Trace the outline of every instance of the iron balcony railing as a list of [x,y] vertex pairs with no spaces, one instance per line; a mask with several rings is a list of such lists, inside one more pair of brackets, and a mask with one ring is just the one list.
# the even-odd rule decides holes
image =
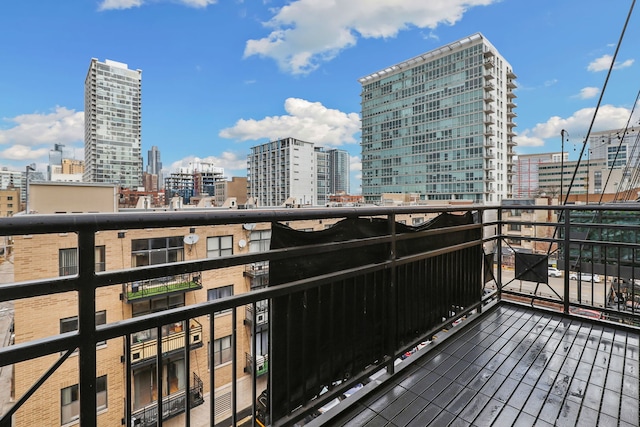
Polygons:
[[[193,372],[193,381],[188,394],[190,399],[187,399],[187,393],[183,390],[171,394],[163,398],[162,408],[162,421],[170,419],[184,412],[188,400],[189,400],[190,410],[204,403],[203,381]],[[131,424],[136,427],[153,427],[158,425],[158,407],[157,403],[153,403],[133,412],[132,417]]]
[[250,326],[255,320],[256,326],[260,327],[268,325],[268,305],[266,301],[261,301],[256,305],[255,316],[254,315],[254,310],[253,305],[247,305],[245,308],[245,315],[244,322]]
[[[249,373],[253,373],[258,377],[268,373],[268,355],[259,355],[254,358],[251,354],[245,352],[245,365],[244,372]],[[255,368],[255,374],[253,371]]]
[[145,279],[127,283],[123,285],[123,295],[125,300],[130,303],[159,296],[159,295],[196,290],[202,288],[202,278],[200,273],[191,273],[189,274],[180,274],[154,279]]
[[[235,326],[247,305],[256,313],[259,301],[269,300],[268,389],[259,384],[257,370],[250,375],[249,407],[241,402],[237,364],[247,364],[238,339],[244,332],[233,327],[229,340],[231,356],[212,348],[208,382],[210,394],[216,382],[216,367],[230,363],[228,422],[237,426],[243,414],[260,414],[261,422],[273,425],[293,425],[381,370],[391,373],[402,356],[461,318],[479,312],[494,299],[508,298],[544,309],[558,310],[568,316],[596,312],[598,321],[623,323],[635,327],[639,323],[636,280],[640,279],[639,209],[638,205],[588,206],[526,206],[542,215],[525,220],[508,217],[513,206],[347,208],[177,212],[142,214],[27,215],[0,219],[1,236],[30,236],[42,234],[77,233],[78,275],[0,285],[0,301],[13,301],[72,292],[77,296],[78,330],[26,341],[0,349],[0,363],[3,367],[51,356],[53,363],[0,419],[0,427],[10,426],[12,418],[72,355],[78,359],[80,420],[83,427],[98,425],[95,391],[100,343],[114,339],[125,342],[124,354],[132,354],[132,336],[153,328],[160,337],[164,325],[185,324],[182,348],[189,348],[198,317],[208,319],[208,335],[200,338],[210,344],[217,339],[212,333],[225,322]],[[273,245],[269,252],[240,254],[119,270],[95,271],[96,232],[210,226],[250,223],[290,223],[323,219],[363,220],[378,227],[378,232],[368,237],[322,240],[312,233],[294,232],[303,242],[292,246]],[[104,287],[237,267],[269,261],[269,287],[220,299],[195,303],[96,326],[96,296]],[[415,230],[410,233],[398,222],[418,213],[428,217],[467,214],[471,222]],[[122,422],[129,427],[134,421],[132,375],[125,375]],[[191,352],[185,351],[183,368],[189,391],[199,384],[191,376]],[[203,385],[203,393],[184,393],[182,408],[193,408],[207,393]],[[171,412],[170,395],[157,397],[156,414]],[[512,223],[536,229],[520,237],[504,232]],[[572,271],[601,275],[601,282],[569,279]],[[223,403],[209,397],[208,418],[214,420]],[[156,340],[155,366],[163,366],[164,340]],[[252,348],[257,348],[256,321],[247,326]],[[309,260],[304,269],[278,268],[292,261]],[[563,276],[548,278],[548,265],[555,265]],[[163,370],[156,369],[155,382],[162,391]],[[132,358],[124,357],[124,372],[132,372]],[[191,425],[192,411],[184,411],[185,425]],[[375,260],[358,259],[358,255],[376,253]],[[338,254],[340,262],[330,264],[327,257]],[[159,427],[163,417],[156,417]]]
[[[156,332],[155,328],[132,334],[132,342],[130,346],[131,352],[130,356],[132,364],[156,357],[158,346]],[[175,324],[163,326],[162,331],[161,344],[162,352],[167,354],[184,349],[186,329],[184,322],[179,322]],[[190,319],[189,334],[190,332],[189,348],[192,349],[203,346],[202,326],[196,319]]]

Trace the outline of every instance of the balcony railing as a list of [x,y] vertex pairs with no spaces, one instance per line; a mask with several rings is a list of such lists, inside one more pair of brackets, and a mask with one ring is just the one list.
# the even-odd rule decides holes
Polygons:
[[[88,390],[95,389],[98,361],[105,352],[98,344],[106,341],[109,350],[114,339],[125,344],[124,354],[133,354],[132,337],[142,331],[154,328],[158,337],[166,325],[184,324],[181,349],[189,347],[200,324],[195,319],[209,319],[199,340],[218,344],[210,352],[211,362],[204,385],[190,375],[197,361],[184,351],[184,363],[170,369],[183,369],[187,384],[181,402],[173,404],[172,394],[156,399],[155,418],[183,407],[186,425],[191,425],[191,411],[184,411],[209,398],[209,405],[202,405],[212,423],[223,404],[230,414],[229,424],[238,425],[242,414],[258,414],[269,425],[291,425],[301,421],[381,370],[391,377],[399,360],[408,352],[466,316],[481,316],[488,304],[507,299],[571,317],[597,311],[599,321],[635,327],[640,323],[636,282],[640,277],[640,239],[636,237],[640,209],[639,205],[527,206],[528,210],[545,212],[543,221],[508,217],[513,206],[422,207],[303,209],[180,212],[145,214],[28,215],[0,219],[0,235],[33,237],[40,234],[77,233],[79,261],[78,275],[0,284],[0,301],[14,301],[72,293],[77,296],[78,330],[31,339],[0,349],[1,366],[24,364],[45,357],[52,362],[31,387],[17,395],[14,406],[0,418],[0,426],[6,426],[72,355],[79,374],[79,418],[83,427],[98,425],[96,398]],[[241,225],[248,222],[280,224],[327,218],[341,219],[349,232],[372,226],[366,236],[344,238],[328,229],[320,233],[289,231],[284,227],[272,236],[272,249],[262,253],[241,253],[217,258],[197,259],[124,270],[95,271],[96,232],[166,228]],[[96,325],[97,293],[114,285],[147,281],[183,274],[196,274],[269,261],[269,287],[220,299],[195,302],[185,300],[185,305],[136,317]],[[256,307],[262,301],[269,300],[269,341],[266,398],[259,399],[258,369],[249,369],[248,407],[241,402],[238,374],[247,367],[246,348],[240,346],[247,328],[235,328],[246,306]],[[142,416],[133,409],[133,376],[122,375],[123,399],[109,407],[129,427],[134,419],[154,419],[152,407]],[[509,240],[533,240],[532,253],[509,252],[506,231],[509,224],[537,226],[534,236],[508,235]],[[216,372],[229,366],[230,393],[227,401],[218,400]],[[432,219],[419,228],[406,227],[397,220],[419,214]],[[602,282],[569,279],[571,271],[601,275]],[[166,341],[156,340],[155,366],[163,366]],[[564,276],[550,279],[546,269],[553,262]],[[256,322],[251,322],[250,348],[257,348]],[[228,323],[233,327],[222,342],[217,331]],[[132,372],[132,359],[123,357],[123,372]],[[163,384],[163,371],[157,368],[153,384]],[[34,413],[31,425],[45,424]],[[47,405],[58,404],[53,397]]]
[[[131,363],[141,362],[147,359],[156,357],[158,347],[154,328],[144,331],[132,334],[131,355]],[[169,354],[184,349],[185,343],[185,330],[183,322],[179,322],[173,325],[165,325],[162,329],[161,348],[163,354]],[[202,326],[196,319],[191,319],[189,331],[190,336],[189,343],[190,350],[203,346],[202,335]]]
[[[162,420],[164,421],[174,417],[184,412],[187,402],[187,394],[182,390],[164,397],[162,405]],[[131,424],[136,427],[154,427],[158,425],[158,407],[157,403],[153,403],[132,413],[132,417]],[[203,381],[193,372],[193,384],[189,390],[189,400],[190,408],[192,409],[204,403]]]
[[174,275],[155,279],[145,279],[127,283],[123,285],[123,291],[124,299],[130,303],[145,299],[152,298],[165,294],[190,291],[202,288],[202,277],[200,273],[196,273]]
[[255,315],[254,317],[254,312],[253,305],[247,305],[245,308],[245,318],[244,320],[245,324],[251,325],[255,321],[256,326],[261,327],[268,325],[268,305],[264,302],[260,302],[260,304],[256,304]]
[[255,359],[251,354],[247,353],[245,355],[245,364],[244,373],[252,373],[255,366],[255,374],[257,377],[268,373],[268,355],[258,355]]

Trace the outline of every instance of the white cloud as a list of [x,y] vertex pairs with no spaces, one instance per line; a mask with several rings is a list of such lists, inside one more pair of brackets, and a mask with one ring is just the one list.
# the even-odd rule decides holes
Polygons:
[[[611,65],[613,58],[611,55],[605,54],[590,63],[587,68],[588,71],[596,72],[608,70]],[[620,69],[630,67],[634,63],[634,59],[629,59],[622,62],[623,63],[617,62],[615,63],[613,69]]]
[[219,156],[209,156],[202,158],[195,156],[189,156],[172,163],[169,172],[177,171],[180,167],[188,167],[193,164],[202,163],[209,163],[217,167],[224,168],[226,176],[230,178],[232,176],[246,176],[247,160],[247,155],[245,154],[226,151]]
[[51,145],[55,143],[67,144],[75,142],[82,141],[84,137],[84,112],[79,112],[58,106],[53,112],[46,114],[37,113],[21,115],[13,118],[5,118],[4,121],[15,124],[14,126],[7,129],[0,129],[0,144],[10,144],[26,146],[35,146],[45,144]]
[[[101,11],[106,10],[119,10],[128,9],[141,6],[146,3],[150,3],[148,0],[103,0],[97,9]],[[182,4],[186,6],[197,8],[204,8],[211,4],[215,4],[217,0],[175,0],[173,1]]]
[[362,169],[362,164],[360,156],[354,156],[350,155],[350,171],[361,171]]
[[[580,135],[583,139],[588,130],[592,120],[595,109],[595,107],[578,110],[572,116],[565,118],[554,116],[550,118],[544,123],[540,123],[531,129],[525,130],[514,138],[519,146],[543,146],[546,139],[555,139],[560,140],[560,132],[563,128],[575,139]],[[623,107],[617,107],[610,105],[601,106],[592,131],[611,130],[624,128],[628,121],[631,110]],[[637,118],[631,122],[637,123]]]
[[4,150],[0,151],[0,158],[8,160],[33,160],[41,158],[49,154],[49,149],[45,148],[33,149],[30,147],[22,145],[14,145]]
[[599,88],[595,87],[584,87],[586,88],[582,88],[580,92],[577,96],[578,98],[583,99],[589,99],[594,97],[598,95],[600,91]]
[[266,117],[260,120],[250,119],[239,119],[233,127],[220,130],[219,137],[242,141],[266,139],[273,140],[279,138],[292,137],[302,140],[315,143],[322,146],[339,146],[346,143],[358,143],[354,135],[360,132],[360,119],[358,113],[346,113],[333,109],[329,109],[318,102],[312,102],[296,98],[288,98],[285,102],[285,110],[288,115]]
[[143,0],[105,0],[99,5],[98,10],[102,11],[103,10],[111,10],[116,9],[118,10],[123,9],[127,9],[135,7],[139,7],[143,4]]
[[439,24],[452,25],[458,21],[468,9],[475,6],[485,6],[499,0],[404,0],[400,2],[396,0],[335,0],[331,1],[319,0],[294,0],[285,6],[274,10],[274,16],[263,25],[271,30],[269,35],[260,39],[247,41],[244,56],[249,57],[253,55],[272,58],[278,63],[281,69],[293,74],[304,74],[313,71],[322,62],[331,60],[342,50],[356,45],[358,37],[369,38],[384,38],[395,37],[400,31],[412,27],[434,30]]

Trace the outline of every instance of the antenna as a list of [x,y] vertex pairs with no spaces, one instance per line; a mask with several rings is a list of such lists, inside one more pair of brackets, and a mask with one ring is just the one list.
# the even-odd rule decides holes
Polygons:
[[192,245],[199,241],[199,236],[196,234],[188,234],[190,235],[186,235],[183,239],[184,243],[188,245]]

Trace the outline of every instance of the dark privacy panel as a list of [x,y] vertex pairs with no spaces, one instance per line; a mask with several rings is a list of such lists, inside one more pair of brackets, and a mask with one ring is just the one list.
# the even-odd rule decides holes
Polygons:
[[[273,299],[270,306],[271,340],[270,368],[272,377],[273,420],[280,419],[318,395],[324,387],[357,374],[368,366],[396,353],[457,312],[480,300],[482,291],[482,254],[481,229],[473,228],[410,239],[396,240],[397,265],[365,271],[355,271],[327,284]],[[373,266],[390,260],[391,243],[386,242],[360,247],[270,261],[269,286],[276,286],[294,281],[366,266]],[[271,249],[277,249],[320,244],[389,235],[390,223],[384,219],[346,219],[325,230],[316,232],[297,231],[278,223],[272,223]],[[458,215],[444,213],[417,228],[395,223],[397,236],[429,230],[475,223],[472,214]],[[431,257],[419,257],[421,253],[476,241],[465,248]],[[401,258],[418,255],[406,264]]]

